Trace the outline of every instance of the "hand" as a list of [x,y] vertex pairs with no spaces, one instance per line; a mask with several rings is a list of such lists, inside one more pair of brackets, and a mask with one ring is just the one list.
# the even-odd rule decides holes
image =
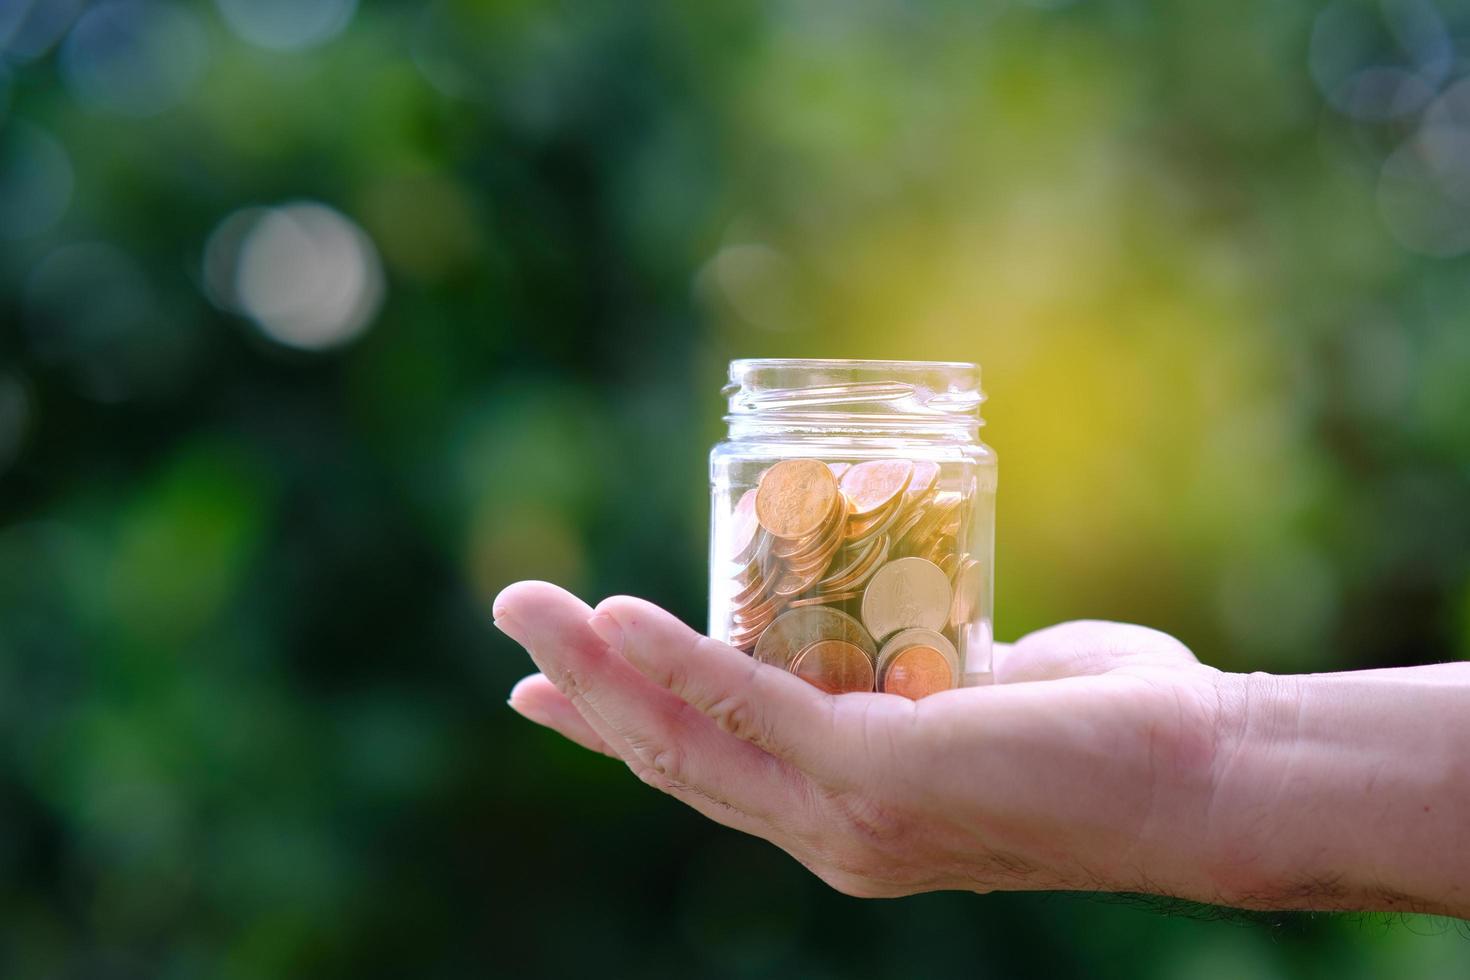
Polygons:
[[883,694],[830,695],[696,632],[648,602],[626,597],[609,598],[594,611],[556,586],[527,581],[508,588],[495,603],[496,624],[529,651],[542,672],[523,679],[511,693],[512,708],[584,746],[620,759],[640,778],[718,822],[774,842],[837,889],[852,895],[891,896],[935,889],[1113,889],[1199,892],[1204,886],[1187,855],[1191,834],[1179,832],[1177,820],[1205,797],[1215,756],[1219,672],[1201,665],[1183,645],[1156,630],[1106,623],[1072,623],[1042,631],[996,651],[997,686],[953,690],[915,702]]
[[595,611],[554,585],[524,581],[505,590],[494,604],[497,626],[528,649],[542,672],[523,679],[511,693],[512,708],[584,746],[620,759],[644,780],[718,822],[774,842],[838,890],[856,896],[894,896],[935,889],[1055,889],[1141,892],[1244,907],[1423,911],[1470,917],[1470,763],[1470,663],[1294,677],[1229,674],[1202,665],[1175,639],[1144,627],[1081,621],[1052,627],[995,650],[995,685],[942,692],[917,702],[882,694],[830,695],[696,632],[650,603],[627,597],[608,598]]

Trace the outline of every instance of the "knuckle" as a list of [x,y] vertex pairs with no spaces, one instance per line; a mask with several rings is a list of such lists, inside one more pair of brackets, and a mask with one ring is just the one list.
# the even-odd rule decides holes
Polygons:
[[654,754],[650,762],[650,768],[671,784],[679,785],[684,782],[684,765],[682,753],[677,748],[665,748]]
[[712,704],[708,713],[714,719],[721,729],[741,739],[753,740],[757,733],[756,713],[754,707],[747,698],[741,695],[730,695]]
[[557,673],[552,679],[558,690],[570,699],[575,701],[582,697],[583,693],[586,689],[585,679],[579,670],[568,668]]

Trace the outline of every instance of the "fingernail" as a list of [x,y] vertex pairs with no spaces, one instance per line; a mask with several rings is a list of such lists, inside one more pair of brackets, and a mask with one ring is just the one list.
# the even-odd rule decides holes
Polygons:
[[493,625],[512,639],[524,647],[529,647],[524,629],[516,620],[509,615],[503,613],[493,618]]
[[588,626],[607,646],[612,653],[621,653],[624,641],[624,636],[621,626],[610,616],[598,613],[591,617],[588,621]]

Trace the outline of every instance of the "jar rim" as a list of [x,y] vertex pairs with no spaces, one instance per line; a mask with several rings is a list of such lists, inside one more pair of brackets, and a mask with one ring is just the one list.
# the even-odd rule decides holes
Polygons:
[[865,369],[879,369],[890,368],[904,370],[944,369],[949,370],[978,370],[980,366],[977,362],[938,360],[814,358],[739,358],[731,361],[729,367],[732,376],[739,372],[755,369],[778,367],[803,367]]
[[730,361],[729,381],[721,391],[729,400],[728,421],[732,438],[806,430],[817,432],[930,435],[942,439],[971,438],[982,423],[978,411],[984,400],[980,365],[971,362],[814,358],[750,358]]

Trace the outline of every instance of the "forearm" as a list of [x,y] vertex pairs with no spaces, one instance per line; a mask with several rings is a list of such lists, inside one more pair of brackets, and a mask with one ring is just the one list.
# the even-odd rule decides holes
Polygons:
[[1209,875],[1223,903],[1260,908],[1343,908],[1434,912],[1470,918],[1470,662],[1418,668],[1297,676],[1229,675],[1222,681],[1220,737],[1209,800],[1203,815]]

